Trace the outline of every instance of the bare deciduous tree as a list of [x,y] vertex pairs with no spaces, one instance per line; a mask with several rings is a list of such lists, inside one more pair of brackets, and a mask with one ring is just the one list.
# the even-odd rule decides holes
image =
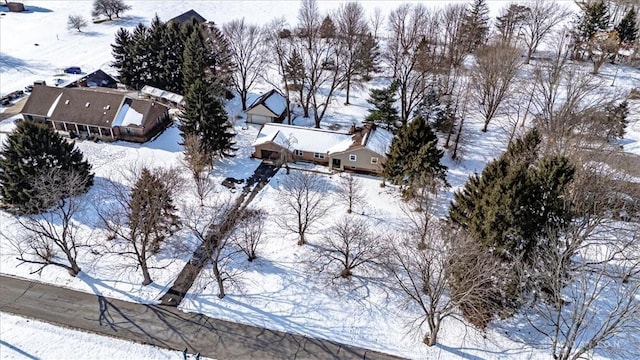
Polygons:
[[323,240],[319,248],[320,255],[320,259],[323,263],[322,270],[337,263],[338,267],[336,277],[348,278],[353,275],[353,270],[366,264],[376,263],[384,252],[380,240],[380,236],[375,234],[369,230],[370,225],[361,219],[349,218],[345,218],[330,228],[323,237]]
[[382,27],[384,23],[384,18],[382,14],[382,10],[380,8],[376,8],[375,7],[374,12],[369,21],[372,32],[373,37],[377,40],[378,39],[380,34],[379,32]]
[[[550,343],[552,356],[556,359],[580,359],[596,349],[623,358],[640,356],[640,342],[636,336],[640,326],[640,278],[637,273],[629,276],[629,268],[636,268],[640,262],[637,255],[612,244],[598,244],[591,239],[588,244],[583,243],[584,239],[575,239],[573,235],[586,236],[585,229],[574,228],[569,236],[555,236],[550,239],[551,245],[543,260],[548,266],[543,290],[554,295],[534,303],[530,321],[534,328],[546,337]],[[640,230],[636,228],[635,243]],[[626,345],[619,345],[624,338]],[[620,237],[624,234],[615,234]]]
[[67,27],[69,29],[75,29],[79,32],[82,32],[82,29],[86,27],[88,24],[86,20],[80,15],[70,15],[68,16]]
[[335,16],[338,39],[341,43],[339,56],[343,59],[339,62],[344,64],[344,72],[346,95],[345,104],[349,104],[351,86],[358,86],[361,82],[361,78],[357,75],[363,75],[363,69],[358,65],[362,64],[362,46],[363,40],[369,32],[369,28],[365,16],[365,11],[362,5],[356,2],[349,2],[341,6]]
[[433,56],[436,40],[438,22],[428,8],[421,4],[412,5],[408,4],[402,4],[391,12],[389,18],[390,37],[383,55],[384,59],[393,70],[393,76],[398,83],[400,106],[400,115],[402,123],[406,124],[415,108],[424,95],[427,84],[427,73],[433,69],[435,56]]
[[[291,124],[292,118],[291,109],[291,97],[289,85],[291,82],[287,69],[287,65],[291,48],[291,36],[290,31],[286,27],[286,20],[283,18],[278,18],[270,22],[265,28],[265,40],[275,57],[272,61],[267,61],[265,66],[270,66],[269,71],[264,71],[261,75],[264,81],[280,91],[285,97],[287,109],[287,118],[288,124]],[[277,74],[275,78],[269,75],[273,73]]]
[[183,164],[189,171],[194,181],[196,188],[196,193],[200,200],[200,204],[204,206],[204,200],[213,189],[213,185],[208,177],[212,167],[211,156],[204,151],[200,140],[198,136],[193,134],[187,134],[184,138],[183,149],[184,147],[184,157]]
[[249,208],[244,210],[236,228],[234,236],[234,242],[246,255],[249,262],[257,259],[257,252],[258,248],[262,242],[265,222],[267,217],[266,210]]
[[197,261],[210,262],[212,273],[218,287],[218,297],[222,299],[225,295],[225,281],[232,281],[235,274],[229,270],[228,264],[236,251],[231,248],[231,238],[225,230],[220,228],[219,224],[228,221],[224,218],[237,216],[236,210],[228,203],[220,203],[214,202],[210,205],[208,200],[204,206],[192,206],[184,205],[182,208],[182,223],[200,243],[200,252],[195,255],[192,261]]
[[366,193],[364,191],[362,186],[362,182],[356,177],[355,177],[350,173],[345,174],[340,174],[338,183],[339,187],[339,191],[341,195],[340,199],[348,206],[347,213],[352,213],[355,206],[364,205],[366,197]]
[[[477,255],[475,261],[463,263],[463,259],[453,255],[473,253],[476,249],[470,239],[460,231],[433,226],[429,229],[427,246],[421,251],[414,246],[414,235],[409,233],[403,243],[391,245],[387,266],[406,297],[406,305],[412,307],[417,305],[421,311],[421,316],[414,321],[413,326],[418,332],[426,322],[429,333],[422,339],[427,346],[434,346],[437,342],[442,322],[448,318],[458,318],[458,308],[462,303],[466,306],[473,304],[478,307],[487,306],[486,297],[493,274],[494,263],[488,258]],[[449,292],[456,277],[453,295]]]
[[66,269],[71,276],[76,276],[81,270],[77,262],[78,248],[85,245],[87,238],[78,236],[79,226],[75,217],[81,214],[85,205],[80,197],[74,196],[78,188],[82,188],[86,179],[73,172],[66,172],[56,169],[44,170],[35,180],[33,187],[40,189],[36,196],[42,197],[41,203],[46,205],[39,214],[26,216],[16,216],[15,220],[20,226],[21,230],[17,239],[8,238],[18,253],[17,259],[23,263],[27,263],[40,265],[40,267],[31,273],[41,273],[44,268],[49,265],[57,266]]
[[585,132],[580,129],[587,129],[589,124],[585,120],[587,114],[599,111],[613,96],[601,86],[595,77],[569,61],[570,55],[570,50],[566,45],[566,34],[560,33],[557,37],[557,43],[550,61],[536,65],[533,75],[533,91],[532,104],[537,114],[535,124],[545,136],[545,144],[549,151],[560,154],[566,154],[575,148],[569,144],[579,144],[584,141],[592,141],[584,138]]
[[447,4],[443,11],[439,13],[440,21],[443,25],[439,38],[444,47],[444,52],[443,57],[448,65],[456,68],[461,65],[467,53],[463,42],[464,18],[466,11],[466,4]]
[[131,9],[131,6],[125,4],[123,0],[94,0],[91,14],[94,18],[102,15],[107,16],[110,21],[114,15],[119,18],[121,13]]
[[523,40],[527,48],[527,54],[525,62],[528,65],[533,55],[545,37],[549,35],[556,26],[566,19],[572,13],[565,6],[555,1],[543,0],[535,0],[525,4],[529,9],[527,15],[524,19],[524,25],[522,29]]
[[256,25],[250,24],[245,24],[244,18],[240,20],[234,20],[223,25],[222,29],[229,42],[232,57],[236,67],[233,77],[234,86],[240,95],[243,111],[247,110],[247,96],[256,81],[261,75],[268,60],[268,54],[265,44],[265,38],[262,29]]
[[324,216],[328,210],[326,199],[326,195],[328,187],[326,180],[318,175],[303,171],[295,171],[283,178],[279,192],[278,203],[282,205],[282,213],[275,218],[280,227],[298,235],[298,245],[304,245],[306,242],[306,235],[311,232],[316,222]]
[[401,206],[402,210],[406,217],[409,223],[408,229],[411,233],[413,237],[417,238],[418,242],[417,249],[423,249],[427,248],[427,241],[432,230],[433,220],[434,217],[432,213],[433,200],[431,197],[431,192],[425,186],[416,188],[416,195],[410,198],[406,203]]
[[176,231],[179,225],[179,221],[176,215],[172,197],[176,195],[176,190],[181,182],[178,170],[156,171],[149,170],[145,167],[139,168],[132,167],[123,176],[128,185],[125,185],[111,180],[104,189],[104,205],[97,208],[97,213],[104,227],[112,234],[113,240],[110,251],[126,257],[132,260],[132,264],[124,266],[134,266],[142,272],[144,285],[150,284],[152,280],[149,270],[155,268],[148,263],[151,256],[158,253],[164,241]]
[[484,118],[484,125],[482,131],[486,133],[489,123],[498,112],[503,101],[509,96],[509,92],[521,65],[520,54],[519,49],[504,45],[489,45],[479,49],[476,53],[476,61],[473,67],[471,75],[471,84],[476,94],[478,111]]

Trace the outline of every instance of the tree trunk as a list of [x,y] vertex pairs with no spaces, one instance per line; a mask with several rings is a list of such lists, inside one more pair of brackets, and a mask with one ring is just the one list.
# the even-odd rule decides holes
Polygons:
[[240,92],[242,105],[242,111],[246,111],[247,107],[247,92],[248,91],[244,90]]
[[304,233],[301,232],[299,235],[299,239],[297,244],[301,246],[306,244],[305,236]]
[[483,129],[482,127],[482,132],[487,132],[488,128],[488,125],[490,121],[485,119]]
[[153,282],[150,276],[146,263],[142,263],[144,264],[141,264],[141,268],[143,275],[143,277],[144,279],[142,284],[146,286],[147,285],[151,284]]
[[224,285],[223,280],[220,273],[217,262],[213,264],[213,270],[219,290],[218,297],[221,299],[225,297]]
[[527,52],[527,55],[524,63],[527,64],[529,64],[533,54],[533,49],[531,48],[529,48]]
[[351,103],[349,102],[350,96],[350,92],[351,76],[348,76],[346,80],[346,96],[345,105],[349,105]]

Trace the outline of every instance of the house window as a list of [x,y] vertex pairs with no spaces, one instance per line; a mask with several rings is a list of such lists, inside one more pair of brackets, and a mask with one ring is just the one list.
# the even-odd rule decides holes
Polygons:
[[26,119],[29,120],[33,120],[33,116],[31,115],[26,115]]
[[294,150],[294,154],[295,156],[299,156],[299,157],[303,156],[303,151],[299,150]]
[[314,158],[319,159],[323,159],[325,158],[325,154],[321,153],[314,153]]
[[125,128],[125,133],[128,135],[133,135],[134,133],[133,129],[127,128]]
[[357,161],[357,156],[354,154],[350,154],[349,156],[349,160],[353,162]]
[[378,164],[379,160],[378,157],[371,157],[371,164]]

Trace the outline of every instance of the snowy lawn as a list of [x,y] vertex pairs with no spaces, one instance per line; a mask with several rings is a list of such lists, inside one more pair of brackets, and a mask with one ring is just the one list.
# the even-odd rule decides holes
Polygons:
[[[452,319],[443,325],[439,345],[429,349],[420,342],[423,332],[410,331],[409,323],[418,315],[417,309],[408,306],[393,282],[376,267],[357,268],[351,280],[334,279],[335,273],[319,271],[314,252],[323,231],[346,216],[346,208],[332,191],[325,198],[334,205],[306,246],[297,246],[295,236],[283,232],[272,219],[282,209],[276,198],[284,175],[282,170],[258,195],[251,205],[267,210],[271,214],[258,260],[250,263],[240,256],[230,264],[241,273],[240,286],[231,286],[225,299],[218,299],[216,286],[208,269],[203,272],[181,306],[184,311],[195,311],[218,318],[328,339],[414,358],[489,358],[494,359],[549,358],[548,349],[527,347],[509,338],[503,327],[493,327],[482,335],[463,323]],[[233,19],[244,17],[250,22],[263,23],[281,15],[294,24],[299,2],[288,1],[130,1],[133,8],[123,19],[88,26],[83,33],[65,30],[68,14],[80,14],[89,18],[91,1],[31,1],[26,4],[33,11],[21,14],[9,13],[0,17],[0,95],[20,89],[36,80],[71,79],[70,75],[60,74],[63,68],[74,65],[89,73],[111,62],[110,46],[118,27],[132,29],[138,22],[149,23],[154,13],[166,20],[192,8],[219,25]],[[10,214],[0,213],[0,272],[130,301],[153,303],[167,290],[198,244],[184,231],[172,239],[170,245],[151,260],[156,269],[150,271],[155,283],[143,287],[141,274],[133,268],[122,268],[122,257],[106,253],[107,235],[101,228],[94,209],[102,202],[102,187],[108,180],[121,181],[121,172],[134,164],[168,168],[181,166],[180,132],[174,126],[147,144],[75,142],[91,163],[96,176],[96,184],[83,198],[87,204],[86,212],[76,219],[90,246],[81,250],[78,259],[83,272],[73,279],[65,271],[52,266],[34,274],[37,267],[17,262],[11,243],[18,231]],[[488,133],[481,133],[481,120],[471,114],[464,130],[464,142],[460,150],[462,160],[453,162],[447,154],[443,162],[449,167],[448,180],[452,187],[440,195],[436,210],[438,216],[446,215],[453,192],[463,186],[470,174],[482,171],[485,165],[504,150],[508,136],[507,119],[500,117],[492,121]],[[367,194],[367,205],[349,216],[367,221],[376,233],[394,233],[404,226],[399,193],[394,186],[380,187],[380,178],[358,175]],[[238,155],[218,163],[210,177],[217,184],[216,195],[231,200],[239,194],[241,186],[234,192],[219,185],[225,177],[247,179],[260,162],[249,158],[258,127],[253,125],[246,126],[240,117],[236,123]],[[2,314],[2,356],[22,357],[14,348],[39,357],[65,347],[62,341],[30,342],[42,324]],[[323,126],[334,124],[347,128],[354,122],[359,124],[366,115],[368,89],[352,91],[351,106],[345,106],[341,91],[328,110]],[[613,90],[623,93],[634,87],[640,87],[640,71],[622,66],[615,76],[615,68],[605,63],[600,77],[603,84],[610,84],[616,76]],[[630,121],[626,137],[620,141],[626,151],[640,156],[640,99],[630,102]],[[370,15],[377,6],[385,14],[399,3],[387,1],[363,1]],[[528,339],[535,336],[519,323],[508,329],[518,333],[513,339]],[[177,197],[177,204],[194,202],[196,198],[188,188]],[[237,97],[226,105],[229,114],[243,116]],[[14,126],[13,118],[0,123],[0,142]],[[322,178],[335,188],[339,175],[324,174]],[[337,7],[339,2],[319,2],[321,11]],[[507,1],[490,2],[493,16]],[[388,85],[388,79],[375,79],[369,86],[380,87]],[[270,87],[261,83],[253,92],[253,98]],[[310,125],[311,119],[297,118],[295,124]],[[161,353],[149,353],[142,358],[165,358]],[[291,167],[310,168],[302,163]],[[108,357],[125,356],[125,351]],[[185,173],[185,184],[192,184]]]

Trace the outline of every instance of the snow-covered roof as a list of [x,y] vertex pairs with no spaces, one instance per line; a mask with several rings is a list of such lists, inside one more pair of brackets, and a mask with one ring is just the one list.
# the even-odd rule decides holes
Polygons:
[[393,134],[386,130],[376,127],[368,132],[362,139],[362,144],[368,149],[378,154],[383,155],[387,154],[389,152],[393,138]]
[[183,104],[183,96],[178,94],[161,89],[146,85],[141,89],[141,93],[147,95],[167,100],[177,104]]
[[143,121],[144,115],[138,112],[130,106],[129,102],[125,102],[120,109],[116,116],[112,126],[128,126],[132,125],[141,126]]
[[326,153],[346,150],[352,143],[352,135],[345,133],[313,128],[288,125],[267,123],[262,128],[253,144],[254,147],[268,142],[272,142],[280,146],[293,150],[318,153]]
[[271,111],[277,118],[286,112],[286,100],[284,96],[274,89],[273,89],[268,92],[257,98],[249,107],[246,111],[249,111],[257,106],[261,104]]

